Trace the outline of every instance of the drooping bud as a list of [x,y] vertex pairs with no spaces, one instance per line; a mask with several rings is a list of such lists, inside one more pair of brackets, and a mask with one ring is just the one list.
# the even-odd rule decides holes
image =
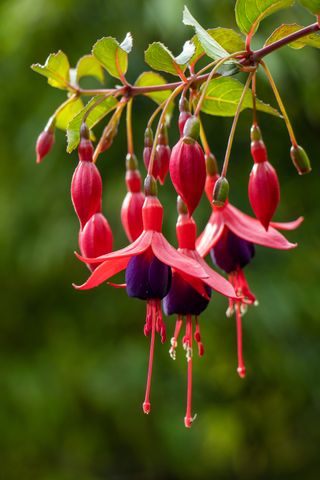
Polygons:
[[[251,152],[254,162],[254,164],[250,174],[248,191],[250,203],[256,216],[265,229],[268,230],[269,224],[274,214],[280,200],[280,188],[277,174],[274,168],[268,160],[266,147],[261,137],[260,131],[257,131],[261,139],[251,141]],[[251,137],[253,138],[252,129],[251,131]]]
[[[71,195],[73,204],[81,225],[82,229],[93,214],[101,212],[102,182],[100,174],[95,164],[89,161],[89,155],[90,148],[87,143],[83,144],[83,149],[79,145],[79,155],[80,161],[73,175],[71,185]],[[86,139],[82,139],[80,143],[89,141]],[[85,158],[87,160],[81,160],[81,158]]]
[[135,241],[143,231],[142,208],[145,197],[141,190],[141,177],[138,170],[127,170],[126,175],[127,193],[124,199],[121,210],[121,221],[126,234],[130,242]]
[[80,135],[80,141],[78,149],[79,160],[85,162],[91,162],[93,161],[93,157],[94,149],[92,143],[90,139],[90,135],[88,127],[84,124],[81,126]]
[[300,175],[306,174],[310,172],[312,170],[310,161],[308,156],[303,147],[299,146],[300,145],[294,146],[292,145],[290,152],[291,158],[294,165]]
[[[102,213],[96,213],[88,220],[83,229],[79,234],[79,244],[82,255],[89,258],[94,258],[108,253],[112,251],[113,238],[111,229],[108,222]],[[88,268],[92,271],[100,264],[98,262],[93,264],[87,264]]]
[[36,144],[36,155],[37,153],[36,163],[41,163],[41,162],[46,155],[50,152],[54,143],[54,120],[50,119],[46,127],[40,134],[38,137]]
[[157,141],[157,145],[156,150],[158,164],[159,168],[158,177],[161,184],[163,185],[167,174],[169,169],[169,164],[171,152],[170,146],[169,148],[168,143],[168,137],[166,125],[162,125]]
[[214,185],[213,193],[213,197],[212,204],[217,207],[223,207],[225,204],[228,198],[229,192],[229,184],[228,180],[224,177],[220,176],[216,181]]
[[189,106],[188,101],[184,95],[180,98],[179,105],[179,109],[180,113],[179,116],[178,123],[180,134],[180,136],[183,136],[183,132],[184,128],[186,122],[192,115],[189,109]]
[[206,167],[206,172],[207,172],[205,184],[205,192],[208,199],[211,204],[213,197],[213,192],[215,184],[219,177],[218,172],[218,167],[217,162],[215,156],[211,153],[205,155]]
[[169,167],[172,182],[177,192],[182,198],[188,209],[189,215],[191,215],[199,203],[205,186],[206,170],[204,155],[202,148],[195,139],[198,131],[197,120],[194,116],[187,121],[184,130],[185,136],[179,140],[172,150]]
[[[143,158],[145,166],[148,172],[150,162],[153,145],[153,133],[151,128],[147,127],[145,131],[144,138],[144,143]],[[153,165],[151,174],[155,177],[153,178],[157,179],[159,176],[159,172],[160,168],[159,167],[158,154],[156,150]]]

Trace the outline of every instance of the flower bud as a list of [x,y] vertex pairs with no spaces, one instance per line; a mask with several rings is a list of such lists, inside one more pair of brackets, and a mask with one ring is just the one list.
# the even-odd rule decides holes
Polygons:
[[46,155],[50,152],[54,143],[54,127],[50,126],[52,127],[47,128],[43,131],[42,131],[38,137],[36,144],[36,155],[37,153],[36,163],[41,163],[41,162]]
[[214,206],[220,207],[224,206],[228,198],[229,192],[229,185],[228,180],[224,177],[220,176],[216,181],[214,185],[213,194],[213,198],[212,202]]
[[157,196],[157,183],[155,179],[152,175],[147,175],[144,182],[144,192],[146,196]]
[[254,141],[262,140],[262,136],[261,131],[258,125],[254,124],[256,125],[252,125],[250,132],[251,141],[253,142]]
[[169,169],[169,164],[171,152],[170,146],[169,148],[168,144],[168,140],[167,129],[165,125],[162,125],[159,136],[158,137],[156,151],[159,169],[158,177],[162,185],[163,185],[167,174]]
[[[94,258],[108,253],[112,251],[113,238],[111,229],[108,222],[102,213],[95,213],[88,221],[79,235],[79,244],[82,255],[89,258]],[[87,264],[88,268],[92,271],[100,264],[98,263]]]
[[126,156],[126,169],[129,170],[136,170],[138,167],[138,163],[137,158],[135,154],[128,153]]
[[173,148],[170,159],[169,169],[172,182],[176,191],[182,198],[188,209],[189,215],[191,215],[199,203],[204,189],[206,176],[206,169],[204,155],[202,148],[198,143],[190,137],[182,137]]
[[199,119],[195,116],[190,116],[192,117],[188,118],[186,122],[184,127],[183,132],[184,137],[189,137],[194,140],[197,140],[199,136],[200,130],[200,124]]
[[185,125],[188,119],[191,118],[192,114],[188,111],[181,111],[179,115],[178,123],[180,134],[180,136],[183,136],[183,133]]
[[[153,133],[151,128],[147,127],[145,131],[144,139],[144,143],[143,158],[145,166],[148,172],[153,145]],[[156,180],[159,176],[159,169],[160,171],[159,165],[158,154],[156,150],[155,154],[152,171],[151,173]]]
[[259,163],[264,162],[268,160],[267,154],[267,150],[263,140],[253,140],[251,143],[251,154],[255,163]]
[[290,152],[291,158],[294,165],[300,175],[302,175],[308,173],[312,170],[309,158],[307,154],[304,149],[300,146],[294,146],[292,145]]
[[145,197],[141,190],[141,177],[138,170],[128,170],[126,174],[126,182],[128,191],[124,199],[121,210],[121,221],[126,234],[130,242],[132,242],[138,238],[143,231],[142,208]]
[[268,161],[262,161],[264,162],[255,163],[250,174],[248,191],[249,195],[249,199],[253,210],[256,216],[267,231],[270,222],[278,205],[280,198],[280,187],[276,171]]
[[73,205],[79,219],[82,229],[93,214],[101,212],[102,182],[100,174],[95,164],[88,161],[80,161],[73,175],[71,186],[71,194]]

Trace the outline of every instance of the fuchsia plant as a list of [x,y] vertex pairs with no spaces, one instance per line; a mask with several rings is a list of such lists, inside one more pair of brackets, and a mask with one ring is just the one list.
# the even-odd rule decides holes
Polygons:
[[[278,90],[263,57],[287,45],[298,49],[308,44],[320,49],[320,0],[300,0],[301,4],[314,14],[316,21],[305,28],[296,24],[279,26],[259,50],[252,50],[251,41],[261,21],[268,15],[293,4],[293,0],[237,0],[235,5],[236,21],[244,37],[233,30],[225,28],[204,29],[185,8],[182,21],[195,29],[195,36],[184,45],[181,54],[175,57],[162,43],[155,42],[145,51],[145,61],[151,68],[179,77],[178,81],[169,84],[158,72],[150,71],[142,73],[133,85],[127,79],[128,57],[133,45],[130,33],[120,45],[112,36],[97,40],[90,54],[80,58],[75,69],[71,69],[66,55],[61,51],[48,57],[44,65],[34,64],[32,69],[47,77],[49,85],[67,91],[67,98],[55,111],[37,141],[36,148],[38,164],[49,153],[53,145],[56,128],[66,129],[69,153],[78,148],[79,161],[71,182],[72,202],[80,223],[78,258],[87,265],[91,273],[84,285],[74,287],[83,291],[107,282],[110,286],[126,288],[127,295],[146,301],[145,335],[151,337],[148,373],[143,411],[148,414],[151,410],[151,381],[156,332],[160,335],[162,343],[166,341],[166,326],[162,313],[177,316],[169,353],[175,360],[179,334],[185,321],[185,331],[182,341],[188,365],[187,405],[184,423],[189,428],[195,417],[192,413],[192,360],[194,339],[200,357],[205,353],[200,332],[200,315],[217,292],[229,299],[227,317],[235,313],[236,321],[239,377],[244,377],[246,373],[242,343],[242,317],[249,305],[258,304],[246,280],[243,270],[255,256],[255,244],[286,251],[295,247],[277,230],[293,230],[301,224],[302,217],[288,223],[274,222],[273,217],[280,200],[280,184],[275,168],[269,160],[258,123],[258,110],[285,119],[291,143],[290,157],[299,174],[311,172],[310,161],[304,149],[298,144]],[[121,207],[121,221],[130,244],[123,249],[112,251],[113,239],[111,228],[102,211],[102,181],[96,163],[102,153],[109,149],[117,134],[122,115],[126,109],[127,135],[126,180],[127,192]],[[229,202],[228,166],[239,114],[246,108],[252,108],[251,149],[253,165],[248,184],[249,201],[256,218],[243,213]],[[146,124],[143,159],[147,172],[142,192],[142,180],[134,147],[132,125],[132,105],[137,95],[144,95],[159,104]],[[212,153],[200,118],[202,113],[234,117],[221,172]],[[165,184],[168,172],[178,196],[178,218],[176,227],[178,250],[170,245],[165,238],[162,229],[164,210],[158,198],[157,182]],[[196,223],[192,216],[205,190],[213,211],[202,233],[196,238]],[[261,70],[265,74],[274,93],[280,112],[257,98],[257,73]],[[122,84],[112,88],[85,89],[80,86],[81,77],[92,76],[103,83],[106,72]],[[169,145],[168,130],[175,100],[179,97],[179,138],[172,150]],[[110,115],[94,149],[93,128]],[[125,270],[125,283],[118,285],[108,282],[114,275]],[[209,266],[204,259],[209,252],[214,265],[227,274],[226,279]],[[197,68],[197,62],[206,55],[212,60],[203,68]],[[241,71],[248,75],[244,85],[233,77]],[[151,127],[159,114],[156,130]],[[87,104],[82,103],[85,97],[91,97]]]

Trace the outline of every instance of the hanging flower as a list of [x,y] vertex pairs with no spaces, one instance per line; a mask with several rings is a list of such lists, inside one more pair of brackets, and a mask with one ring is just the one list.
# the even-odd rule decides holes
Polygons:
[[[204,230],[197,240],[196,244],[198,253],[204,258],[209,252],[214,263],[226,272],[239,297],[236,301],[230,299],[227,315],[231,316],[235,310],[237,323],[238,365],[238,372],[241,377],[245,377],[245,369],[242,350],[242,334],[241,315],[246,312],[247,305],[257,304],[255,295],[251,292],[242,269],[251,261],[255,252],[254,245],[256,244],[276,249],[284,250],[293,249],[297,245],[289,242],[278,230],[294,230],[303,222],[303,216],[294,221],[285,223],[271,222],[267,232],[259,221],[242,212],[227,201],[223,207],[213,207],[213,211]],[[210,202],[212,199],[212,193],[215,182],[219,177],[213,174],[206,182],[206,193]]]
[[222,277],[208,267],[195,248],[196,234],[196,225],[192,217],[187,214],[187,210],[181,199],[178,196],[178,210],[179,214],[176,229],[179,247],[178,251],[197,261],[206,270],[210,273],[210,281],[205,280],[201,283],[205,293],[200,293],[188,280],[186,276],[181,274],[179,271],[173,270],[171,287],[168,293],[163,300],[163,308],[166,315],[176,314],[177,318],[174,335],[171,340],[170,356],[175,360],[178,338],[184,319],[186,320],[186,327],[185,334],[182,341],[186,354],[188,369],[187,406],[184,422],[186,427],[190,428],[195,418],[192,414],[192,375],[193,335],[197,344],[199,357],[204,355],[204,349],[201,339],[198,317],[207,307],[209,303],[211,294],[211,288],[225,295],[227,295],[235,300],[235,293],[230,284]]
[[77,256],[86,263],[102,263],[95,270],[84,284],[75,288],[82,290],[93,288],[99,285],[121,271],[126,269],[126,285],[128,295],[146,300],[147,304],[146,322],[144,329],[145,336],[151,333],[150,355],[146,393],[143,408],[145,413],[150,413],[150,392],[155,336],[156,331],[160,333],[163,342],[165,338],[165,326],[162,319],[160,300],[168,294],[171,282],[171,267],[187,277],[193,285],[203,293],[202,281],[226,295],[235,297],[234,289],[228,282],[209,268],[202,259],[198,261],[179,252],[170,245],[162,234],[163,208],[156,195],[156,184],[154,178],[148,176],[145,184],[146,197],[142,211],[144,230],[137,240],[130,245],[122,249],[94,259]]

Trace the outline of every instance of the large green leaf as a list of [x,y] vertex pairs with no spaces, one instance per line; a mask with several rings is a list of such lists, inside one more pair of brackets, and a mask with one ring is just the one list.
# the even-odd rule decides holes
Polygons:
[[[227,28],[217,27],[218,28],[208,29],[207,33],[223,47],[229,54],[244,50],[245,48],[245,44],[244,40],[239,33],[231,29]],[[195,52],[193,56],[190,61],[191,64],[201,57],[205,52],[203,48],[197,34],[192,39],[192,41],[195,45]]]
[[[303,28],[303,27],[297,24],[283,24],[276,29],[265,42],[265,46],[275,42]],[[287,45],[295,49],[300,49],[305,46],[309,46],[317,48],[320,48],[320,34],[315,33],[305,36]]]
[[51,86],[62,89],[69,89],[69,77],[70,65],[67,56],[61,51],[56,52],[58,53],[50,54],[46,61],[44,65],[38,64],[33,64],[31,67],[34,71],[48,78],[48,82]]
[[299,0],[299,1],[302,5],[313,13],[317,15],[319,15],[320,13],[320,0]]
[[[67,132],[67,137],[68,143],[67,150],[70,154],[78,145],[80,140],[80,128],[85,114],[94,104],[100,100],[104,96],[99,96],[91,99],[87,105],[72,119],[68,125]],[[92,109],[87,118],[86,121],[87,126],[91,129],[113,109],[116,105],[117,101],[114,97],[110,96],[103,101],[99,104],[93,109]]]
[[86,55],[81,57],[78,62],[76,68],[76,79],[78,83],[81,78],[89,76],[97,79],[100,83],[104,83],[104,74],[103,69],[99,61],[92,55]]
[[[136,86],[144,87],[151,86],[159,85],[163,85],[167,83],[165,79],[159,74],[155,72],[149,71],[147,72],[143,72],[138,78],[135,83]],[[156,102],[156,103],[161,104],[167,99],[171,92],[171,90],[164,90],[162,91],[146,93],[144,94]]]
[[187,65],[194,53],[195,47],[193,43],[188,40],[184,45],[181,53],[175,58],[172,53],[166,46],[159,42],[155,42],[151,44],[145,52],[145,60],[148,65],[152,68],[156,70],[164,71],[171,74],[175,75],[179,75],[179,73],[184,71]]
[[60,129],[65,130],[67,129],[69,123],[84,107],[82,100],[79,98],[75,98],[77,99],[71,100],[65,105],[65,106],[58,114],[56,117],[55,126]]
[[235,8],[236,20],[239,27],[242,32],[246,34],[250,32],[254,33],[257,29],[260,23],[264,18],[273,13],[279,10],[293,5],[294,0],[237,0]]
[[[242,83],[237,80],[230,78],[225,78],[221,77],[211,81],[206,92],[205,98],[203,102],[201,110],[206,113],[218,116],[234,116],[244,87]],[[269,105],[257,99],[257,110],[277,116],[281,116],[277,110]],[[252,108],[252,93],[250,88],[246,93],[242,106],[241,111],[247,108]]]
[[222,58],[228,56],[228,52],[211,36],[209,34],[196,20],[191,14],[187,7],[185,5],[183,13],[183,23],[186,25],[192,26],[195,30],[201,45],[204,50],[209,57],[214,59]]
[[105,37],[101,39],[96,42],[92,49],[92,54],[108,72],[111,75],[116,78],[121,78],[122,74],[124,75],[127,71],[128,65],[128,54],[131,50],[132,46],[132,38],[129,32],[124,40],[121,45],[120,45],[115,38],[111,37]]

